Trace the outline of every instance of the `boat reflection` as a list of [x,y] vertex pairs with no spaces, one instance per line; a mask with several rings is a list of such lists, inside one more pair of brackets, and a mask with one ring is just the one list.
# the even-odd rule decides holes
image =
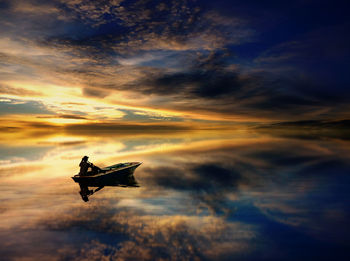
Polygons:
[[80,188],[80,192],[79,192],[82,198],[85,202],[89,201],[89,197],[98,191],[102,189],[107,186],[129,187],[139,187],[139,186],[133,174],[130,175],[126,175],[118,177],[113,177],[109,179],[105,179],[97,182],[89,180],[84,180],[76,182],[79,184]]

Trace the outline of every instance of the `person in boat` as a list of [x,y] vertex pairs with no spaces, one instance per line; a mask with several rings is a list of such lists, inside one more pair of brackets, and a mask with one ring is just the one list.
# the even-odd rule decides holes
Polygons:
[[91,168],[92,173],[90,174],[95,174],[101,172],[101,169],[93,164],[93,163],[88,162],[88,156],[84,156],[81,161],[79,165],[80,167],[80,171],[79,175],[84,176],[86,176],[89,168]]
[[89,162],[88,161],[88,156],[84,156],[81,161],[79,165],[80,169],[79,175],[82,176],[86,176],[88,171],[89,167],[92,168],[93,164]]

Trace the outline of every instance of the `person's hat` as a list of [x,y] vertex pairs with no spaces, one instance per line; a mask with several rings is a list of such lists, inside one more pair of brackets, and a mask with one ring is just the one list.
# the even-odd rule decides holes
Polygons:
[[86,158],[86,160],[90,157],[87,156],[85,156],[81,159],[85,160]]

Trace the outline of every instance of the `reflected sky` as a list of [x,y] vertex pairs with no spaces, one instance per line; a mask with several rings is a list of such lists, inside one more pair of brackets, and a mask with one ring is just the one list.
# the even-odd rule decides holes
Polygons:
[[[350,149],[348,140],[330,138],[314,139],[273,136],[258,132],[233,130],[229,131],[176,131],[172,133],[90,136],[62,134],[32,138],[20,137],[16,140],[1,138],[0,153],[1,157],[0,234],[1,243],[0,254],[6,260],[16,260],[21,258],[55,260],[101,260],[102,257],[125,260],[145,259],[202,260],[347,260],[349,243],[349,191]],[[92,196],[88,202],[82,201],[79,194],[79,186],[70,179],[80,170],[78,166],[81,156],[87,154],[91,161],[101,167],[121,162],[136,161],[144,163],[134,172],[139,187],[107,187]]]

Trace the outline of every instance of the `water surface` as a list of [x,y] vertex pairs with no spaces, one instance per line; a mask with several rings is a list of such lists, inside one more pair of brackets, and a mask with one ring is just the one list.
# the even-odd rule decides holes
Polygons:
[[[106,258],[125,260],[293,260],[346,260],[348,256],[349,238],[349,191],[350,149],[348,141],[334,138],[291,138],[239,131],[193,131],[186,132],[128,135],[105,133],[101,136],[93,135],[65,134],[45,136],[39,135],[16,137],[1,137],[0,144],[1,167],[0,224],[0,254],[4,260],[34,259],[39,260],[99,260]],[[139,187],[106,187],[92,195],[86,203],[79,196],[79,186],[70,178],[79,171],[78,163],[83,155],[89,155],[92,162],[101,167],[121,162],[143,162],[134,175]]]

